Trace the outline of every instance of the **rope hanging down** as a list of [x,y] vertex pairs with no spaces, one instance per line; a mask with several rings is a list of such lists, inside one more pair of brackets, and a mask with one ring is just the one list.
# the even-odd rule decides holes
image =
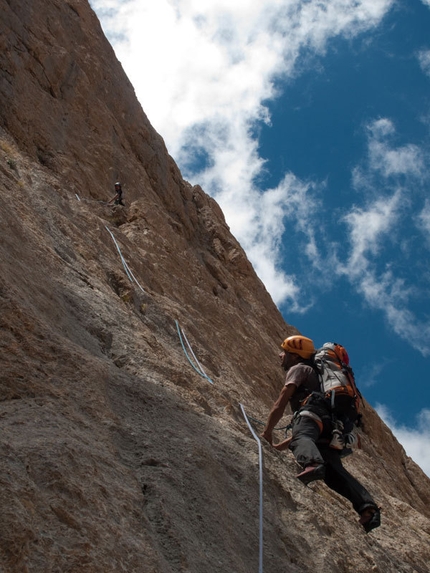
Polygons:
[[263,462],[261,441],[255,432],[248,418],[244,408],[240,402],[241,409],[246,422],[254,438],[258,442],[259,460],[259,573],[263,573]]
[[[207,380],[212,384],[214,383],[206,374],[194,353],[188,340],[183,330],[181,329],[177,320],[175,320],[176,325],[179,338],[184,352],[186,357],[193,368],[199,375],[203,377]],[[197,367],[193,362],[189,356],[184,344],[184,339],[186,343],[191,354],[194,359]]]
[[131,282],[135,282],[138,286],[142,292],[146,294],[145,291],[134,276],[128,265],[125,260],[122,254],[119,246],[113,234],[106,225],[105,227],[107,231],[108,231],[112,238],[120,256],[123,266],[128,277]]

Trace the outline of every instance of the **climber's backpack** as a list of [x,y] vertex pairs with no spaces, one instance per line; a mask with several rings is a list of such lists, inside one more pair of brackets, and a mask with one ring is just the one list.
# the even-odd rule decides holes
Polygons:
[[360,405],[361,395],[356,386],[355,381],[354,374],[349,364],[349,357],[344,347],[339,344],[328,342],[323,345],[323,347],[316,351],[314,358],[314,364],[319,376],[321,384],[321,390],[330,409],[336,417],[338,417],[351,426],[358,421],[360,417]]

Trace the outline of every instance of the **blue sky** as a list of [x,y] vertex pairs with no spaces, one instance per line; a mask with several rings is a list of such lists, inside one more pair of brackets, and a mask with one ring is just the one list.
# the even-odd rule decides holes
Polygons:
[[219,201],[229,224],[285,318],[318,345],[332,339],[347,346],[360,390],[385,420],[411,457],[430,475],[430,262],[430,0],[265,0],[264,4],[249,0],[95,0],[91,2],[152,124],[162,136],[186,179],[201,186]]

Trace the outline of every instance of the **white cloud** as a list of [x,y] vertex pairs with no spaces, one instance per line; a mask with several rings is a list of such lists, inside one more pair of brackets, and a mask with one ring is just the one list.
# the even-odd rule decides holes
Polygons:
[[[421,68],[425,74],[430,76],[430,50],[424,50],[419,52],[418,57],[418,58]],[[429,1],[429,7],[430,5],[430,0]]]
[[388,360],[380,357],[377,363],[370,363],[366,362],[365,369],[366,369],[365,373],[359,376],[360,380],[360,386],[363,388],[369,388],[373,386],[378,383],[381,374],[385,368],[390,364]]
[[[246,242],[248,255],[253,262],[258,276],[264,277],[264,283],[275,301],[287,301],[290,305],[290,310],[297,312],[305,312],[310,305],[302,306],[297,303],[300,290],[294,277],[288,277],[273,260],[273,254],[280,254],[282,250],[289,248],[281,241],[287,223],[301,236],[304,247],[290,246],[302,256],[312,260],[317,257],[317,250],[313,224],[318,205],[313,196],[314,184],[302,182],[292,174],[287,174],[277,188],[268,190],[263,194],[254,193],[252,205],[248,208],[247,213],[252,213],[253,221],[242,230],[241,234]],[[227,206],[227,218],[230,209],[238,207],[232,198],[225,202]]]
[[428,5],[430,8],[430,0],[422,0],[423,4]]
[[381,239],[388,234],[392,233],[399,214],[398,210],[401,197],[401,192],[395,192],[391,197],[383,198],[376,200],[365,208],[355,208],[343,218],[349,228],[349,237],[351,245],[351,251],[346,264],[342,271],[350,277],[362,277],[364,272],[368,270],[369,264],[368,254],[376,256],[381,247]]
[[420,352],[424,356],[430,356],[430,324],[416,315],[408,309],[409,296],[414,289],[407,286],[403,280],[396,278],[389,272],[379,277],[375,272],[366,272],[359,282],[358,287],[367,302],[370,306],[383,312],[388,323],[394,332],[411,346]]
[[389,137],[395,133],[395,129],[393,123],[389,120],[385,118],[375,121],[367,127],[372,135],[369,141],[369,158],[370,168],[375,171],[379,171],[385,177],[402,174],[420,175],[424,168],[422,153],[418,146],[411,144],[396,148],[390,147]]
[[430,409],[422,409],[418,416],[414,427],[407,427],[403,425],[399,425],[393,418],[389,411],[384,405],[378,404],[376,410],[379,415],[382,419],[390,428],[397,439],[403,446],[408,456],[412,458],[430,478],[430,450],[429,446],[430,440]]
[[[286,227],[278,222],[279,211],[269,207],[285,194],[287,177],[279,185],[279,189],[263,190],[256,182],[264,169],[264,160],[258,154],[258,138],[253,129],[258,121],[271,122],[264,102],[277,96],[274,86],[275,78],[292,76],[299,73],[300,55],[304,49],[323,54],[328,39],[340,35],[350,37],[376,26],[391,7],[393,0],[333,0],[329,2],[293,0],[287,3],[281,0],[267,0],[263,3],[247,0],[111,0],[92,0],[91,4],[98,13],[105,31],[134,86],[143,108],[188,179],[199,184],[219,201],[233,233],[243,246],[261,278],[278,305],[287,299],[297,311],[301,308],[296,278],[280,271],[277,264],[281,242]],[[303,227],[307,239],[306,254],[316,262],[318,253],[315,237]],[[308,185],[295,179],[296,187]],[[196,158],[205,158],[204,162],[196,162]],[[400,158],[393,158],[394,165]]]
[[347,226],[350,247],[346,259],[338,268],[340,274],[346,275],[371,308],[381,311],[394,332],[425,356],[430,355],[430,323],[423,312],[418,316],[410,310],[411,302],[423,296],[418,283],[421,277],[416,277],[417,270],[414,266],[418,253],[415,248],[413,260],[408,260],[405,254],[401,264],[402,272],[397,267],[395,273],[388,253],[395,247],[397,258],[401,260],[400,252],[402,244],[407,252],[408,237],[403,236],[402,226],[418,226],[430,242],[430,207],[427,199],[418,218],[416,214],[416,204],[419,200],[421,187],[425,195],[425,184],[428,180],[425,165],[426,157],[420,148],[411,144],[395,147],[396,130],[392,120],[381,118],[367,125],[368,141],[368,151],[366,163],[353,169],[353,185],[361,195],[363,205],[352,209],[343,219]]
[[423,208],[418,216],[417,221],[418,226],[424,234],[426,242],[430,245],[430,202],[427,198]]

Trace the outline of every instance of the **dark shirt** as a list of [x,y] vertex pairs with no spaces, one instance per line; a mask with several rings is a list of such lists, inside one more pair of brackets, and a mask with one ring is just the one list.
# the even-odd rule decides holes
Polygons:
[[122,196],[123,192],[121,187],[117,188],[116,189],[117,193],[116,198],[114,202],[115,205],[124,205],[122,198]]
[[297,388],[290,400],[291,407],[294,413],[301,407],[301,402],[313,392],[320,392],[320,383],[317,375],[313,367],[305,363],[300,363],[291,367],[288,371],[286,375],[285,385],[294,384]]

